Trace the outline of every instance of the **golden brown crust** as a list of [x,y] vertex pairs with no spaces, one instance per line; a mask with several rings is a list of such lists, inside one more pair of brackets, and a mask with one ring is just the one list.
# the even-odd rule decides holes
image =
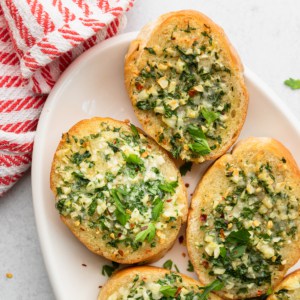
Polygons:
[[171,144],[159,141],[159,135],[160,129],[164,127],[163,123],[160,118],[156,117],[154,112],[150,111],[141,111],[136,106],[136,100],[133,96],[133,79],[140,73],[139,64],[144,65],[146,55],[144,48],[149,46],[153,47],[154,39],[158,40],[163,44],[164,40],[160,41],[157,37],[161,36],[164,30],[168,30],[168,25],[175,19],[178,23],[186,22],[190,19],[195,19],[200,24],[205,24],[211,31],[218,41],[222,49],[222,55],[226,56],[226,59],[238,78],[240,93],[240,106],[235,113],[238,115],[239,121],[231,124],[230,133],[230,137],[223,141],[221,147],[216,150],[211,151],[209,154],[195,158],[187,158],[184,150],[180,158],[200,163],[206,160],[212,160],[217,158],[227,152],[230,147],[234,144],[238,137],[245,121],[247,112],[249,99],[243,76],[243,66],[239,57],[236,51],[228,39],[222,28],[216,24],[209,18],[200,12],[192,10],[181,10],[183,11],[172,12],[162,15],[154,22],[149,23],[141,30],[136,40],[131,42],[128,52],[125,57],[125,66],[124,70],[125,78],[125,85],[133,106],[134,111],[145,131],[163,147],[167,150],[171,152]]
[[299,299],[300,295],[300,269],[299,269],[295,271],[286,276],[274,289],[273,293],[266,299],[269,300],[278,300],[278,298],[274,294],[279,291],[284,289],[287,290],[291,290],[292,287],[291,284],[294,286],[298,286],[298,288],[296,290],[297,295],[293,295],[289,298],[292,300],[296,299],[295,300]]
[[[205,213],[209,213],[212,209],[211,198],[208,194],[213,194],[214,191],[218,190],[226,185],[219,180],[224,176],[224,171],[226,164],[236,161],[243,162],[246,156],[250,161],[254,159],[258,162],[266,160],[266,156],[270,155],[280,160],[285,157],[286,163],[286,167],[279,166],[277,172],[281,172],[286,181],[290,183],[295,190],[295,194],[299,196],[300,174],[299,169],[294,159],[289,150],[282,145],[279,141],[271,138],[263,138],[251,137],[237,143],[231,154],[226,154],[219,158],[207,171],[196,187],[192,200],[188,216],[187,233],[187,246],[190,259],[200,280],[203,284],[207,284],[215,278],[207,275],[206,266],[199,266],[200,257],[202,252],[196,249],[194,245],[195,240],[205,238],[199,229],[200,223],[201,208],[206,208]],[[273,274],[272,279],[272,287],[276,286],[282,279],[289,268],[293,266],[298,260],[300,256],[300,246],[299,242],[295,242],[287,247],[284,258],[287,262],[281,270]],[[244,298],[256,297],[258,294],[267,292],[269,286],[265,286],[249,290],[249,292]],[[227,299],[242,299],[240,295],[230,295],[225,291],[221,291],[217,294]],[[300,234],[298,225],[298,236],[297,240],[299,241]]]
[[[156,247],[152,248],[148,245],[143,246],[136,251],[123,256],[108,249],[105,243],[101,238],[101,233],[96,233],[96,230],[82,224],[79,226],[74,226],[74,221],[69,217],[60,216],[62,220],[77,238],[91,251],[108,259],[125,264],[152,262],[161,258],[173,245],[176,240],[181,225],[186,222],[187,214],[187,193],[182,179],[174,163],[169,157],[167,153],[155,143],[152,139],[148,138],[148,139],[153,151],[159,151],[165,161],[163,168],[167,168],[167,172],[172,172],[178,179],[179,192],[178,201],[184,205],[182,217],[178,218],[176,225],[176,229],[169,228],[169,232],[168,239],[165,239],[163,243],[159,243]],[[83,120],[74,125],[68,132],[70,136],[75,136],[79,139],[82,137],[99,132],[99,124],[102,122],[119,127],[125,127],[129,128],[127,123],[108,118],[91,118],[93,119]],[[58,180],[58,176],[55,171],[57,166],[60,164],[60,158],[57,154],[59,150],[63,149],[66,142],[66,134],[64,134],[56,150],[53,160],[50,177],[50,187],[56,197],[57,191],[56,189]],[[143,132],[138,129],[141,133]]]
[[[171,273],[171,271],[162,268],[147,266],[141,266],[139,267],[133,267],[121,270],[115,273],[107,282],[103,287],[99,293],[98,300],[105,300],[122,286],[127,287],[129,282],[130,282],[134,279],[136,275],[142,276],[146,282],[148,277],[152,282],[164,277],[167,274]],[[185,275],[180,273],[175,273],[180,275],[183,279],[184,283],[190,286],[201,286],[201,283]],[[209,300],[221,300],[221,298],[213,294],[210,294]]]

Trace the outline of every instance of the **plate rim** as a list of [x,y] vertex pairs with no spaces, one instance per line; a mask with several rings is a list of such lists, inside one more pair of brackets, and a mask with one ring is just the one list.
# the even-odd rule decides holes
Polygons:
[[[41,179],[39,175],[42,169],[41,168],[39,162],[37,149],[44,131],[46,127],[44,125],[47,121],[49,110],[55,103],[56,97],[69,81],[69,75],[75,72],[75,74],[79,72],[82,67],[100,51],[104,51],[105,49],[123,42],[131,42],[137,35],[139,31],[133,31],[115,36],[96,45],[85,52],[73,61],[62,74],[49,94],[40,115],[38,125],[36,130],[32,157],[31,178],[32,199],[33,203],[35,223],[37,228],[38,238],[44,263],[46,268],[48,277],[54,294],[57,299],[60,299],[60,289],[56,283],[55,276],[49,257],[48,249],[46,246],[46,239],[44,233],[45,220],[40,213],[40,206],[39,202],[41,189],[35,188]],[[248,80],[268,98],[276,108],[280,110],[286,117],[291,125],[297,132],[300,137],[300,122],[288,107],[270,87],[245,65],[244,67],[244,78]]]

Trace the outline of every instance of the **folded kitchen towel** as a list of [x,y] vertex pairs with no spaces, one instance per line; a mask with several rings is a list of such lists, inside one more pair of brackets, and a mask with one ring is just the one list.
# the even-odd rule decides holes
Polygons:
[[86,50],[105,39],[114,36],[124,25],[126,20],[124,13],[132,7],[134,0],[0,0],[0,196],[14,184],[30,166],[34,135],[40,113],[48,94],[61,74],[74,59]]

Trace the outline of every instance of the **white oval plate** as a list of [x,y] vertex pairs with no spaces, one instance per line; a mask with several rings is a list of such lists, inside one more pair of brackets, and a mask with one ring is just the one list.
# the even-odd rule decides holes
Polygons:
[[[54,205],[54,198],[49,186],[49,178],[51,162],[62,133],[66,131],[74,124],[80,120],[96,116],[115,118],[121,120],[128,119],[139,127],[139,124],[134,114],[124,86],[123,73],[123,61],[130,42],[136,37],[136,33],[128,33],[108,40],[94,47],[79,57],[64,73],[49,96],[41,115],[34,144],[32,171],[32,179],[33,197],[36,221],[43,254],[47,270],[57,299],[68,300],[96,299],[99,291],[99,287],[108,279],[101,275],[102,265],[111,263],[90,252],[78,241],[61,221]],[[249,136],[267,136],[276,138],[289,148],[299,164],[300,160],[300,125],[272,91],[261,82],[253,73],[246,69],[245,74],[246,82],[250,96],[250,102],[248,114],[240,139]],[[159,261],[154,264],[161,267],[166,260],[171,259],[175,262],[181,272],[191,276],[196,276],[187,271],[188,261],[187,251],[184,245],[177,241],[176,245]],[[191,172],[184,177],[185,182],[190,184],[189,196],[208,165],[199,166],[194,166]]]

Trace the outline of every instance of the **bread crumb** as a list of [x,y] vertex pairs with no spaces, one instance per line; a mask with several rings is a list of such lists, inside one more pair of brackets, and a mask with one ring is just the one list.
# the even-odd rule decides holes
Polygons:
[[10,279],[13,278],[13,274],[11,273],[6,273],[6,278]]

